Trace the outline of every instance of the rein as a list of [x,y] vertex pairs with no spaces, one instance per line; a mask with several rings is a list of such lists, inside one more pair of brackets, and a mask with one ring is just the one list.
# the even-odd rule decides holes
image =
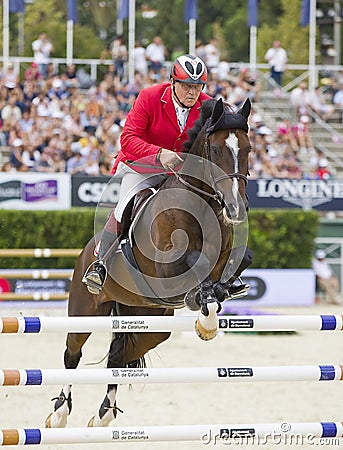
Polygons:
[[[218,189],[217,184],[219,182],[226,179],[233,179],[235,178],[243,180],[246,186],[248,184],[248,180],[247,176],[239,172],[237,172],[226,174],[226,173],[218,177],[214,177],[213,168],[211,164],[210,165],[211,184],[210,187],[214,190],[214,194],[208,192],[193,185],[187,181],[177,172],[171,168],[167,169],[170,170],[180,183],[192,190],[198,193],[206,196],[213,199],[219,203],[222,207],[226,208],[227,206],[224,200],[224,196],[222,192]],[[211,158],[209,148],[209,134],[207,131],[206,136],[206,140],[204,144],[204,148],[206,156],[207,161],[211,162]]]

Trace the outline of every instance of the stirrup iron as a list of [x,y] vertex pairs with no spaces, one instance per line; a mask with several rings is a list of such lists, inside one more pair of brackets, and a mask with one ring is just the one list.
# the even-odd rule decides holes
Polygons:
[[[87,286],[87,290],[91,293],[97,295],[100,293],[107,279],[108,271],[104,261],[100,260],[96,260],[90,264],[87,269],[81,281]],[[96,269],[97,263],[101,268],[104,273],[103,275]],[[89,270],[93,267],[91,266],[95,266],[93,270]]]

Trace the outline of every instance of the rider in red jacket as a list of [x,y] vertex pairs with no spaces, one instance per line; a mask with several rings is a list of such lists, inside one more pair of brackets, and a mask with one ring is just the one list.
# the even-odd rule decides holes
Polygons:
[[[116,248],[115,242],[118,234],[123,213],[128,202],[141,190],[159,185],[168,172],[162,173],[164,169],[174,168],[182,163],[180,152],[183,144],[188,138],[187,133],[199,116],[202,102],[211,98],[202,91],[207,80],[207,70],[203,61],[198,57],[191,55],[184,55],[177,58],[171,69],[170,82],[154,85],[141,91],[128,114],[121,137],[121,150],[116,159],[112,173],[119,173],[123,175],[118,203],[113,214],[111,213],[103,231],[97,260],[87,271],[82,280],[87,286],[88,290],[94,294],[99,294],[105,282],[110,258]],[[150,168],[147,173],[146,165],[155,167]],[[151,176],[156,171],[156,176]]]

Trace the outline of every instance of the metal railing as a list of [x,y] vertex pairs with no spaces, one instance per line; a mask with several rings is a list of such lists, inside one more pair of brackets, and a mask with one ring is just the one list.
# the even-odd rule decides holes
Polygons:
[[[282,87],[285,92],[292,90],[299,82],[307,79],[309,75],[309,66],[306,64],[288,64],[285,74],[285,80],[288,82]],[[71,62],[77,66],[81,66],[88,69],[89,74],[94,81],[98,80],[99,67],[106,66],[113,64],[111,59],[102,60],[100,59],[73,59]],[[9,60],[13,62],[16,70],[19,74],[22,70],[26,70],[33,61],[33,57],[15,56],[10,56]],[[319,75],[321,72],[326,73],[337,73],[343,70],[343,65],[316,65],[315,69],[316,79],[319,80]],[[255,67],[256,69],[262,76],[266,82],[268,81],[270,66],[264,63],[258,63]],[[58,71],[59,66],[67,66],[67,58],[51,58],[50,61]],[[230,66],[232,70],[245,68],[249,68],[250,64],[246,62],[230,62]],[[167,60],[166,65],[168,69],[171,65],[171,62]],[[3,57],[0,55],[0,63],[3,64]]]

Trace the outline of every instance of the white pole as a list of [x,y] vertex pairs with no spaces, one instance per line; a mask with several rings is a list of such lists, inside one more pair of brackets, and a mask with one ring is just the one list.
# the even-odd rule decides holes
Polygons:
[[129,28],[128,33],[129,31],[128,46],[128,77],[129,81],[133,81],[134,77],[135,68],[134,65],[133,52],[135,44],[135,0],[130,0],[129,3]]
[[[119,35],[123,35],[123,20],[118,18],[117,18],[116,25],[116,34]],[[116,4],[117,10],[117,17],[118,17],[118,13],[121,7],[121,0],[117,0]]]
[[19,12],[18,15],[18,55],[23,55],[24,51],[24,14],[23,12]]
[[334,5],[335,12],[334,21],[334,44],[335,52],[334,64],[336,65],[340,65],[341,59],[341,24],[342,20],[340,12],[340,7],[341,1],[339,0],[335,0]]
[[73,58],[73,20],[68,20],[67,23],[67,42],[66,55],[66,59],[67,65],[72,64]]
[[193,18],[189,20],[189,54],[194,55],[195,55],[196,39],[196,19]]
[[250,27],[250,70],[252,74],[255,74],[256,70],[257,50],[256,51],[257,45],[257,28],[255,25],[251,26]]
[[3,3],[3,66],[6,66],[8,62],[9,56],[9,0],[4,0]]
[[[134,316],[112,317],[42,317],[36,316],[0,317],[0,334],[33,334],[53,332],[130,332],[163,332],[167,331],[176,332],[194,332],[195,316],[178,316]],[[219,330],[232,332],[271,331],[328,331],[343,332],[343,320],[342,315],[259,315],[257,316],[218,316]]]
[[[123,427],[67,428],[31,428],[0,429],[0,445],[16,446],[21,445],[73,444],[110,443],[114,445],[118,443],[134,443],[138,449],[140,442],[161,442],[194,441],[198,442],[198,448],[208,446],[212,448],[217,444],[227,444],[240,442],[244,444],[239,448],[245,448],[248,441],[254,443],[257,437],[263,438],[263,443],[270,441],[276,436],[280,441],[282,437],[289,436],[289,441],[297,439],[301,436],[315,438],[338,438],[342,436],[343,427],[341,422],[284,423],[280,421],[276,423],[262,424],[263,423],[234,424],[226,422],[222,424],[149,426],[138,425]],[[246,436],[250,437],[249,441]]]
[[316,0],[310,0],[310,9],[309,44],[309,90],[314,92],[314,89],[317,84],[317,77],[315,63],[316,65]]
[[133,384],[195,383],[231,383],[254,382],[298,382],[302,381],[325,382],[342,382],[342,366],[337,365],[309,366],[261,366],[227,367],[224,362],[220,367],[149,368],[79,369],[0,369],[0,386],[64,385],[66,384],[75,385],[116,384],[122,385]]

